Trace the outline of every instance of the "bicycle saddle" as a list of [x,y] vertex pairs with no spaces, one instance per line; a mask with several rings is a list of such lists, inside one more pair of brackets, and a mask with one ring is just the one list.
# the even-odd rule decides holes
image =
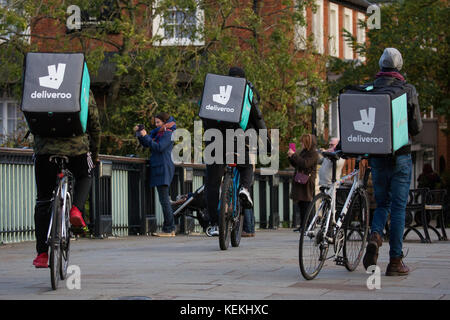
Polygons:
[[49,161],[52,162],[58,163],[56,162],[60,161],[66,163],[70,162],[69,161],[69,158],[67,156],[59,155],[53,155],[49,157]]

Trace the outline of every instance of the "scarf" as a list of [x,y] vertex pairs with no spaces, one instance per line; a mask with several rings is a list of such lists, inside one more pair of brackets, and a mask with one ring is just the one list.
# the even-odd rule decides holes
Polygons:
[[157,138],[157,140],[164,135],[165,131],[173,131],[169,128],[172,128],[175,124],[175,122],[169,122],[167,123],[166,123],[160,127],[153,130],[152,131],[154,137],[153,138],[154,142]]
[[404,77],[398,72],[393,71],[389,72],[385,72],[381,71],[377,73],[375,77],[377,78],[382,77],[392,77],[398,79],[402,81],[405,81]]

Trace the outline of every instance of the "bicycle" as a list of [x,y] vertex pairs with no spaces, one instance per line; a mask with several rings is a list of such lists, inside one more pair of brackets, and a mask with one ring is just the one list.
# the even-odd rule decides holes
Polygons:
[[[357,156],[354,171],[336,182],[336,161],[340,158],[341,152],[322,152],[323,156],[331,160],[333,165],[332,178],[332,184],[328,187],[321,187],[321,192],[314,197],[303,220],[299,246],[299,257],[300,271],[305,279],[312,280],[318,275],[326,260],[333,258],[337,265],[344,265],[348,271],[354,271],[360,262],[367,239],[369,226],[369,204],[366,191],[367,183],[371,168],[366,169],[363,179],[361,181],[359,165],[362,159],[366,160],[367,156]],[[343,207],[336,222],[336,190],[343,182],[350,179],[354,179],[352,185]],[[328,248],[333,244],[334,255],[327,259]]]
[[220,193],[218,209],[219,219],[219,245],[221,250],[227,250],[231,241],[232,247],[238,247],[240,243],[244,220],[243,215],[243,209],[239,197],[238,192],[240,176],[236,163],[231,164],[227,164],[220,189]]
[[59,171],[57,175],[57,183],[53,193],[51,209],[51,218],[47,238],[47,243],[50,249],[49,262],[52,289],[57,290],[59,279],[64,280],[67,275],[67,268],[69,263],[70,245],[71,232],[69,215],[72,205],[74,181],[72,173],[65,167],[69,160],[67,156],[55,156],[50,156],[49,161],[58,165]]
[[[243,227],[243,213],[241,209],[241,204],[238,195],[238,191],[240,176],[235,164],[231,164],[226,166],[226,172],[223,179],[220,190],[226,190],[226,192],[220,192],[218,205],[219,227],[219,242],[222,250],[227,250],[231,241],[233,247],[239,246]],[[174,208],[173,216],[175,217],[183,215],[192,218],[197,219],[204,230],[205,234],[209,237],[213,237],[213,226],[209,225],[209,218],[206,213],[206,204],[203,198],[203,193],[206,185],[202,185],[193,193],[181,196],[171,203]],[[190,210],[197,211],[197,217],[189,213]],[[231,186],[229,181],[232,181]]]

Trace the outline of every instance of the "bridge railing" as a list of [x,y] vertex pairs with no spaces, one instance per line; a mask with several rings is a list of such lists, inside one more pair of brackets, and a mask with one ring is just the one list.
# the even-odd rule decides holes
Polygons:
[[[96,168],[90,195],[84,211],[86,219],[93,234],[98,237],[109,236],[145,235],[159,230],[163,223],[163,215],[156,189],[149,187],[149,168],[147,159],[104,155],[99,155],[101,165]],[[0,148],[0,243],[9,243],[35,240],[34,233],[34,208],[36,196],[36,190],[34,174],[33,151],[29,149]],[[273,176],[265,176],[257,169],[255,173],[255,181],[252,187],[256,228],[276,228],[295,224],[293,203],[289,196],[293,171],[281,171]],[[176,164],[175,175],[170,190],[171,199],[175,199],[177,195],[197,190],[204,182],[205,166],[196,164]],[[180,233],[198,232],[202,230],[197,222],[185,217],[176,219],[177,228]]]

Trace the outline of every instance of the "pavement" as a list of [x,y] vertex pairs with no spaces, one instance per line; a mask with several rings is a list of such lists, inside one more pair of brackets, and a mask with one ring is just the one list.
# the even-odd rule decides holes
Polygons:
[[[298,260],[298,234],[289,229],[257,230],[255,238],[243,238],[240,247],[220,251],[217,237],[209,238],[204,235],[180,235],[173,238],[162,238],[147,236],[132,236],[121,238],[95,239],[78,239],[71,242],[71,254],[70,263],[74,268],[67,281],[60,281],[58,290],[51,291],[49,269],[36,269],[31,265],[35,255],[35,242],[0,245],[0,300],[98,299],[102,300],[129,299],[165,300],[170,299],[199,300],[300,300],[304,299],[321,300],[335,299],[382,300],[450,300],[450,241],[443,242],[436,239],[430,244],[421,244],[412,234],[404,244],[404,252],[409,251],[405,261],[411,270],[410,276],[388,278],[384,274],[388,261],[389,244],[385,242],[381,248],[378,264],[381,270],[380,289],[369,289],[367,283],[370,276],[361,264],[354,272],[348,272],[344,267],[335,265],[331,259],[327,261],[317,278],[310,281],[304,280],[300,274]],[[76,282],[77,271],[80,271],[80,282]]]

